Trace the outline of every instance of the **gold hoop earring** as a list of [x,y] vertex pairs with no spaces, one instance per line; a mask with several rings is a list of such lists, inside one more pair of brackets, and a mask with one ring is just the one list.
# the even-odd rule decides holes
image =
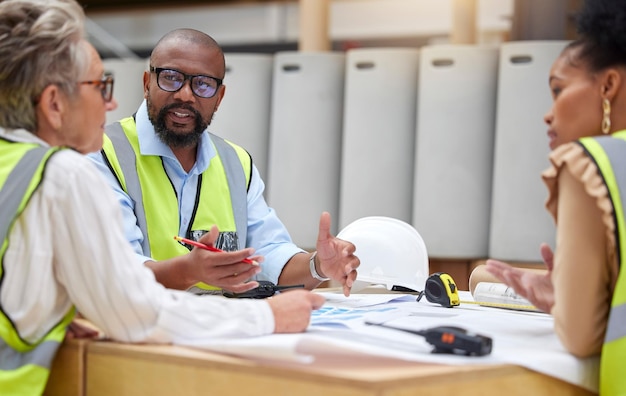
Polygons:
[[603,113],[603,117],[601,127],[603,135],[604,134],[608,134],[610,130],[611,126],[611,121],[610,117],[611,111],[611,106],[610,101],[606,98],[604,98],[602,102]]

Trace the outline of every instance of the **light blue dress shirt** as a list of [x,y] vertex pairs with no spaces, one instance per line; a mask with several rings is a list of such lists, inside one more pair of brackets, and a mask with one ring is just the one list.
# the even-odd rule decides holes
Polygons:
[[[246,246],[255,248],[255,254],[264,256],[265,260],[261,265],[263,271],[255,277],[260,280],[269,280],[276,283],[285,264],[292,256],[303,251],[293,243],[286,228],[277,216],[275,211],[266,204],[263,194],[265,186],[256,166],[253,167],[247,198],[248,221]],[[146,100],[144,100],[136,114],[136,123],[141,155],[155,155],[161,157],[166,171],[176,191],[179,209],[179,233],[183,236],[188,228],[195,201],[198,180],[198,176],[207,169],[216,152],[206,130],[199,143],[196,162],[191,170],[187,174],[169,147],[158,138],[148,117]],[[105,163],[101,152],[88,154],[115,192],[122,210],[125,235],[137,254],[141,256],[143,262],[152,259],[143,255],[141,247],[143,235],[137,223],[132,200],[122,189],[115,176]]]

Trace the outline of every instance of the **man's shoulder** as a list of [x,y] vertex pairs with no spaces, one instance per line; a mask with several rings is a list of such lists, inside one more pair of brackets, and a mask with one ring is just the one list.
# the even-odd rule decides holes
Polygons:
[[209,132],[209,134],[208,134],[210,138],[215,144],[219,144],[219,142],[223,142],[227,144],[233,148],[238,154],[242,154],[243,153],[248,154],[248,151],[243,146],[228,139]]
[[129,117],[122,118],[109,123],[105,125],[105,133],[108,134],[118,132],[123,133],[123,130],[126,129],[136,130],[138,124],[136,119],[132,116],[127,116]]

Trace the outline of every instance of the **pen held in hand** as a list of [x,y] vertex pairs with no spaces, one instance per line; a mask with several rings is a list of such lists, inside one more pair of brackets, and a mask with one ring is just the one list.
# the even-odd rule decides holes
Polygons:
[[[174,239],[180,242],[196,247],[214,252],[225,252],[222,250],[209,245],[185,238],[178,236],[174,236]],[[260,265],[255,261],[247,258],[243,258],[242,262],[257,266]]]

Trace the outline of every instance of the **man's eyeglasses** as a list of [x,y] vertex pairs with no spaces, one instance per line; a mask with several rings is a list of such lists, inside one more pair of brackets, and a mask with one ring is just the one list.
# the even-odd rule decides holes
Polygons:
[[173,69],[157,68],[151,66],[149,71],[156,73],[157,79],[157,84],[160,89],[169,92],[177,92],[182,88],[187,80],[189,80],[192,92],[197,96],[203,98],[212,98],[216,93],[223,80],[215,77],[204,75],[189,75]]
[[112,74],[106,74],[101,80],[97,80],[83,81],[79,82],[79,84],[83,84],[94,85],[98,86],[100,88],[101,94],[105,102],[111,102],[113,95],[113,91],[114,79]]

